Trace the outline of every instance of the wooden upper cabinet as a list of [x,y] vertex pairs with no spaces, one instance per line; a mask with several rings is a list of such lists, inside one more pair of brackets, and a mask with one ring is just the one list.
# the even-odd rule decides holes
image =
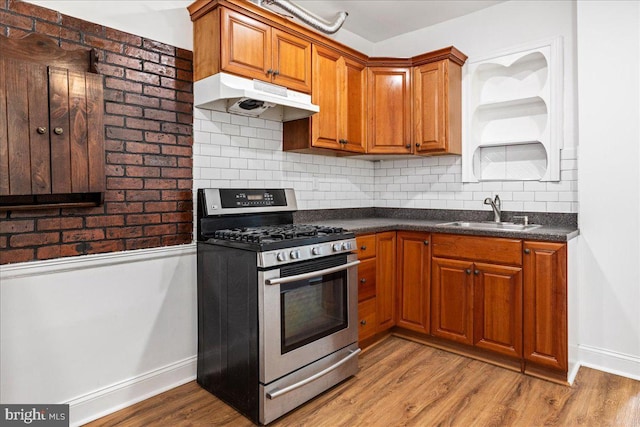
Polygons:
[[[562,243],[534,242],[525,241],[524,246],[524,323],[523,328],[524,334],[524,354],[525,360],[539,366],[566,372],[568,368],[567,348],[568,344],[567,319],[567,245]],[[528,362],[525,368],[525,372],[530,368]]]
[[364,64],[344,57],[339,51],[314,45],[312,50],[313,78],[312,102],[320,107],[320,111],[308,118],[283,123],[283,150],[288,151],[314,151],[326,149],[344,153],[364,153],[366,148],[366,68]]
[[[103,81],[102,76],[77,69],[59,68],[42,64],[36,54],[30,60],[11,58],[3,55],[10,54],[12,45],[22,45],[23,56],[28,56],[31,45],[35,50],[53,42],[32,36],[22,40],[2,41],[10,45],[0,56],[0,196],[37,196],[67,194],[100,193],[104,191]],[[13,199],[5,204],[14,207],[25,203],[31,206],[37,206],[38,202]],[[58,51],[58,46],[49,46],[51,50]],[[90,203],[94,204],[100,201],[101,197]],[[87,61],[85,68],[90,67]]]
[[[215,69],[215,61],[212,57],[208,62],[198,57],[195,65],[211,68],[207,70],[196,70],[196,80],[222,71],[269,82],[307,93],[311,92],[311,43],[286,32],[273,28],[269,25],[240,13],[224,8],[220,8],[220,44],[219,48],[220,70]],[[202,37],[198,30],[207,33],[211,30],[203,26],[215,25],[215,14],[209,23],[209,18],[194,27],[195,49],[199,49],[201,44],[205,44],[206,48],[215,50],[216,46],[209,46],[217,37],[212,40]],[[214,55],[216,52],[207,52],[205,56]]]
[[409,67],[369,67],[368,72],[368,139],[367,152],[373,154],[412,154],[411,135],[411,72]]
[[449,60],[442,60],[413,68],[414,126],[414,142],[416,154],[461,154],[461,66]]

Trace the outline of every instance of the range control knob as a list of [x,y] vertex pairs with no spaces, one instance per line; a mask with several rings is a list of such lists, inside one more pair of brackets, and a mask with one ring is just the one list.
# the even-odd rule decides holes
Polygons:
[[334,243],[332,246],[332,248],[334,252],[338,252],[342,250],[342,245],[339,243]]
[[315,255],[321,255],[322,253],[321,248],[319,247],[313,247],[312,250],[312,254]]
[[295,251],[291,251],[290,255],[291,259],[300,259],[301,255],[300,251],[298,250],[293,250]]
[[279,252],[276,257],[278,261],[286,261],[287,259],[287,254],[284,252]]
[[353,249],[352,242],[344,242],[342,245],[342,249],[345,250],[351,250]]

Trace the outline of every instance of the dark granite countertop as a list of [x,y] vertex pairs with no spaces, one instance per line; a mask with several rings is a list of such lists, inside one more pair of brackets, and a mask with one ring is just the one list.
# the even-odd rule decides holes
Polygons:
[[[417,231],[469,235],[499,237],[534,240],[557,242],[566,242],[578,236],[577,217],[572,213],[568,218],[562,214],[530,214],[535,220],[530,223],[543,224],[541,227],[525,231],[492,229],[474,229],[448,225],[442,225],[448,222],[459,221],[489,221],[491,218],[477,217],[470,217],[468,212],[461,216],[458,211],[450,211],[443,215],[421,214],[424,218],[412,218],[407,209],[390,215],[388,211],[375,211],[368,209],[363,212],[357,209],[349,210],[349,215],[343,215],[347,212],[315,211],[300,215],[296,222],[303,222],[344,228],[358,235],[388,231]],[[505,215],[502,220],[509,220],[511,216]]]

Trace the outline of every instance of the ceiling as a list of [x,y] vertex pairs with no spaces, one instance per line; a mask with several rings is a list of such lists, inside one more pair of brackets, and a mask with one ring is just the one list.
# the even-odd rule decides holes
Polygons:
[[338,12],[345,11],[349,14],[343,26],[344,29],[374,43],[471,13],[500,3],[505,0],[367,0],[292,0],[295,4],[327,21],[333,22]]

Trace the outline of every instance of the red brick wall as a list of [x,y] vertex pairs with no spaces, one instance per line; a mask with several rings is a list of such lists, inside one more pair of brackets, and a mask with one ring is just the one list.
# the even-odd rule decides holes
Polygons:
[[182,244],[192,241],[192,101],[192,52],[68,16],[49,9],[14,0],[0,0],[0,34],[11,37],[19,37],[32,32],[48,35],[66,49],[95,48],[99,53],[98,72],[104,75],[105,114],[106,184],[105,202],[103,206],[91,208],[56,209],[0,212],[0,264]]

